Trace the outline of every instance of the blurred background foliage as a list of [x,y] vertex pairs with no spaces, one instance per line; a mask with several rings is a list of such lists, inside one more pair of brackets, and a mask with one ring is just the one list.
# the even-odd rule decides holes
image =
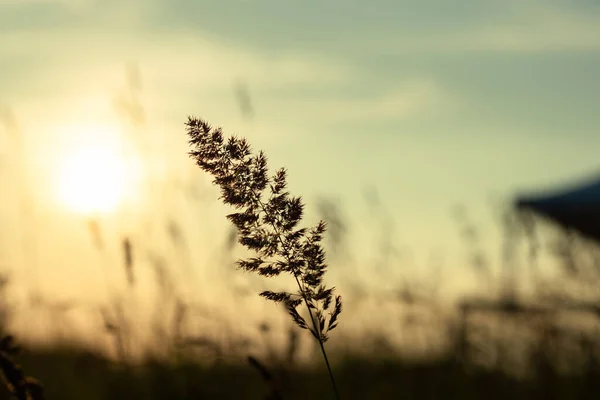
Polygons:
[[[0,331],[15,334],[25,349],[17,358],[27,372],[43,382],[48,399],[173,399],[236,398],[263,399],[276,389],[285,399],[330,397],[328,381],[313,340],[290,324],[284,310],[258,299],[258,293],[273,284],[234,269],[234,260],[242,254],[233,228],[212,223],[227,211],[217,202],[217,191],[195,170],[176,179],[161,175],[160,144],[146,142],[142,133],[149,118],[140,99],[142,84],[137,65],[128,66],[125,88],[115,96],[113,105],[124,125],[125,157],[137,157],[145,174],[138,192],[156,201],[152,209],[142,213],[129,204],[111,215],[50,215],[36,207],[36,181],[25,164],[30,156],[24,149],[17,117],[7,108],[0,113],[3,135],[9,150],[2,155],[3,185],[6,198],[3,236],[12,257],[0,258],[4,270],[0,282]],[[494,203],[490,210],[497,229],[499,249],[481,232],[468,204],[454,206],[448,216],[454,221],[463,249],[462,264],[469,267],[475,290],[465,292],[450,288],[459,277],[440,250],[426,256],[427,270],[405,267],[415,263],[415,250],[404,244],[388,207],[394,207],[373,185],[364,185],[363,192],[364,216],[351,220],[341,199],[325,196],[307,199],[310,217],[327,221],[326,248],[332,273],[328,279],[344,296],[345,312],[328,345],[333,358],[333,366],[343,399],[388,398],[490,398],[538,398],[553,399],[596,398],[600,393],[599,347],[600,331],[600,248],[589,240],[513,208],[510,199]],[[250,123],[256,117],[247,83],[238,79],[233,86],[240,114]],[[83,265],[75,278],[65,278],[48,253],[74,254]],[[77,296],[89,289],[77,279],[94,281],[99,292],[89,296]],[[371,242],[357,247],[352,231],[366,235]],[[72,232],[64,236],[46,227],[54,224]],[[86,248],[85,256],[74,252]]]

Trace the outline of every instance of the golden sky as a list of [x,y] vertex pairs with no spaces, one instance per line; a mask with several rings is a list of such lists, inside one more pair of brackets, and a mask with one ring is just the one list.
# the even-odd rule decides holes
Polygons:
[[[521,191],[536,190],[596,172],[600,114],[600,7],[591,1],[534,1],[512,0],[497,3],[474,1],[359,1],[190,0],[158,1],[0,0],[0,111],[0,159],[4,186],[1,215],[6,233],[2,235],[3,263],[22,282],[33,281],[54,298],[103,295],[108,280],[123,286],[119,238],[130,237],[147,253],[160,253],[177,265],[178,280],[191,286],[230,275],[211,269],[226,239],[225,209],[216,200],[218,193],[188,159],[184,123],[188,115],[202,117],[230,132],[246,136],[256,149],[265,149],[273,167],[288,167],[291,189],[307,201],[309,222],[315,222],[317,200],[322,196],[340,201],[351,230],[348,240],[362,281],[370,281],[383,228],[365,203],[365,188],[375,187],[388,213],[383,219],[393,226],[399,258],[388,267],[395,279],[407,275],[426,280],[436,271],[432,265],[442,260],[441,283],[455,289],[465,286],[469,270],[451,213],[453,205],[464,204],[485,233],[482,245],[499,255],[499,245],[491,202],[510,201]],[[94,247],[87,223],[92,216],[102,223],[109,251],[100,256]],[[165,227],[172,219],[182,227],[189,252],[170,244]],[[332,260],[331,282],[349,279],[356,269]],[[251,100],[252,114],[242,114],[235,86],[243,82]]]

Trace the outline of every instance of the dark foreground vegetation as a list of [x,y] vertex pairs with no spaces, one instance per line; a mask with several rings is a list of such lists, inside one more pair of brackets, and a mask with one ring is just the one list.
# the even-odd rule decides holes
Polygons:
[[[24,369],[44,383],[46,399],[55,399],[263,399],[272,394],[274,386],[284,399],[331,399],[329,378],[326,369],[278,368],[269,369],[268,374],[272,379],[272,384],[251,364],[225,364],[203,365],[192,360],[167,362],[148,361],[136,366],[119,365],[82,349],[58,347],[54,348],[24,351],[20,357]],[[600,368],[592,362],[579,372],[571,375],[561,375],[539,354],[533,361],[535,368],[533,376],[527,379],[512,377],[507,373],[495,368],[468,366],[458,361],[455,353],[434,361],[404,361],[400,359],[380,360],[348,355],[334,365],[340,396],[345,399],[583,399],[594,399],[600,397]],[[9,399],[8,393],[3,390],[1,399]]]

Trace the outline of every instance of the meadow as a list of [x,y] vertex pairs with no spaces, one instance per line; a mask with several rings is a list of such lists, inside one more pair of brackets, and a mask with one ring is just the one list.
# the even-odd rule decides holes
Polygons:
[[[7,270],[2,280],[0,364],[6,380],[0,398],[39,399],[309,399],[480,399],[579,399],[596,398],[600,393],[599,335],[597,285],[600,275],[599,250],[595,244],[571,232],[565,232],[514,210],[510,204],[500,210],[503,236],[501,261],[481,249],[475,224],[468,220],[468,207],[456,212],[457,234],[464,239],[466,257],[484,294],[475,298],[465,295],[452,302],[439,293],[439,276],[429,276],[424,285],[399,280],[388,272],[400,267],[384,208],[373,189],[368,200],[375,220],[382,222],[372,234],[380,239],[373,264],[385,286],[364,287],[359,280],[339,284],[328,278],[328,267],[348,264],[352,244],[346,241],[347,222],[339,205],[327,199],[307,200],[322,220],[311,227],[303,225],[304,200],[287,193],[287,171],[268,168],[267,155],[255,151],[242,137],[232,137],[200,119],[191,118],[185,123],[191,150],[190,156],[219,189],[226,208],[216,210],[219,218],[231,222],[210,268],[224,270],[225,285],[242,275],[246,286],[233,288],[229,294],[209,293],[211,304],[201,304],[182,295],[173,276],[176,264],[188,259],[193,246],[173,218],[161,222],[179,257],[176,261],[148,251],[138,239],[119,234],[108,235],[94,218],[85,221],[89,238],[100,255],[109,243],[116,251],[119,259],[111,265],[122,277],[96,315],[83,309],[95,321],[94,334],[89,340],[70,334],[71,326],[60,318],[81,304],[56,304],[46,295],[32,298],[47,322],[13,305],[11,275]],[[152,305],[135,302],[143,264],[154,288]],[[552,281],[537,275],[535,267],[550,261],[557,271]],[[143,124],[143,108],[129,106],[123,111],[133,124]],[[27,334],[44,332],[49,326],[60,326],[63,333],[35,341]],[[7,113],[3,116],[4,129],[18,139],[20,134],[15,120]],[[517,266],[531,271],[526,292],[514,271]],[[27,196],[20,198],[22,224],[36,225],[28,217]],[[360,318],[376,309],[385,322],[371,325]],[[257,314],[249,312],[250,299],[260,296]],[[35,253],[34,243],[25,237],[24,253]],[[188,194],[196,206],[200,203],[191,188]],[[343,286],[342,296],[337,296],[337,286]],[[191,323],[200,314],[202,323]],[[493,271],[493,262],[503,267]],[[281,285],[282,275],[289,285]],[[17,194],[23,188],[12,186]]]

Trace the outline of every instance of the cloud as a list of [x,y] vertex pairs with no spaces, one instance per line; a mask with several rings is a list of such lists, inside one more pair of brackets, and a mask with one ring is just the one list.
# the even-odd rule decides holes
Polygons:
[[538,5],[530,5],[512,16],[494,20],[476,21],[464,28],[436,32],[432,34],[421,33],[391,40],[367,39],[362,45],[376,49],[377,53],[393,54],[416,53],[459,53],[468,52],[524,53],[600,52],[600,14],[586,13],[572,9],[562,9]]
[[[181,34],[170,38],[166,37],[155,42],[148,55],[146,65],[157,71],[166,71],[173,77],[189,77],[209,84],[216,81],[231,83],[232,78],[240,76],[256,85],[263,87],[274,87],[290,85],[319,85],[348,83],[354,76],[355,72],[350,66],[331,58],[312,55],[308,53],[292,52],[277,54],[248,50],[221,41],[205,39],[191,32],[189,35]],[[169,41],[174,45],[168,45]]]
[[413,78],[380,93],[363,97],[347,97],[325,98],[321,96],[316,96],[309,98],[301,98],[287,99],[279,106],[297,115],[307,115],[320,121],[340,122],[345,121],[365,122],[372,121],[406,120],[423,116],[442,104],[447,108],[451,96],[438,84],[430,80],[421,78]]
[[551,10],[539,10],[530,18],[494,26],[480,28],[471,32],[466,32],[454,38],[456,47],[462,47],[466,50],[482,51],[540,53],[574,51],[600,51],[600,18],[590,15],[585,15],[573,12],[559,12]]
[[20,81],[19,85],[31,85],[47,79],[89,87],[98,87],[121,80],[125,63],[134,61],[139,64],[143,75],[155,86],[179,90],[183,87],[201,87],[207,90],[226,87],[229,91],[234,79],[242,77],[254,87],[268,88],[287,87],[300,85],[304,87],[349,83],[354,77],[355,71],[348,65],[331,58],[295,52],[277,54],[249,50],[222,39],[212,37],[195,32],[175,31],[167,35],[140,34],[135,31],[100,31],[96,29],[80,30],[63,30],[0,33],[0,60],[22,60],[0,78],[0,82],[10,77],[11,82]]
[[[361,97],[341,95],[343,89],[364,81],[372,72],[357,67],[343,58],[317,51],[291,49],[276,51],[272,49],[247,46],[241,42],[205,32],[201,27],[180,27],[150,29],[140,16],[130,16],[130,9],[109,1],[116,23],[112,26],[105,17],[109,11],[103,10],[97,19],[88,21],[90,15],[84,15],[82,20],[54,26],[46,25],[0,31],[0,60],[14,60],[4,65],[7,73],[0,78],[0,83],[5,89],[0,100],[11,102],[16,97],[43,104],[51,97],[54,109],[79,97],[92,100],[102,94],[109,98],[122,86],[126,63],[134,62],[139,66],[144,84],[144,96],[149,95],[163,107],[177,108],[192,101],[209,110],[235,106],[223,101],[232,98],[232,85],[239,77],[249,84],[253,100],[259,100],[258,109],[289,116],[305,114],[326,121],[414,118],[439,105],[447,96],[439,85],[427,79],[411,79],[400,85],[376,90],[369,96]],[[93,1],[54,0],[61,3],[89,4]]]
[[430,81],[424,80],[414,80],[408,82],[394,90],[386,93],[375,100],[371,99],[353,104],[353,111],[358,112],[359,110],[368,111],[372,117],[379,118],[398,118],[402,119],[417,116],[430,109],[441,101],[447,95],[440,86]]

